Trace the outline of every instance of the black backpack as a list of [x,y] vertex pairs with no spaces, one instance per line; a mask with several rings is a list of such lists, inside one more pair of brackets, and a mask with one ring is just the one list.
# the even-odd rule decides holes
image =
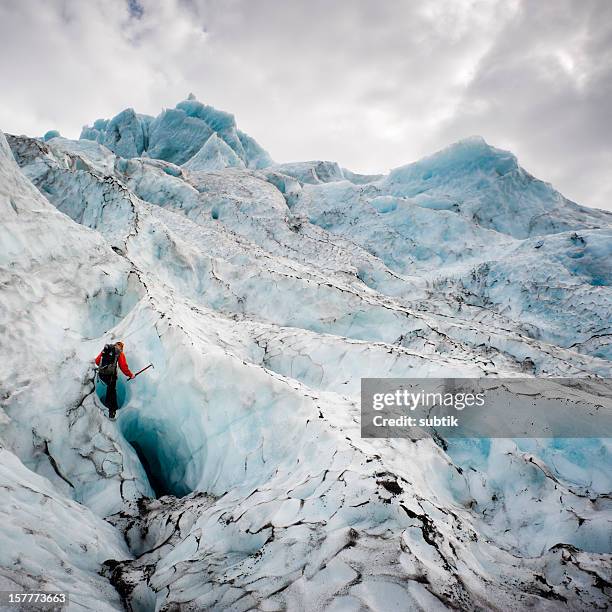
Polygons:
[[106,344],[102,352],[101,360],[98,371],[99,377],[108,378],[115,376],[119,355],[119,350],[114,344]]

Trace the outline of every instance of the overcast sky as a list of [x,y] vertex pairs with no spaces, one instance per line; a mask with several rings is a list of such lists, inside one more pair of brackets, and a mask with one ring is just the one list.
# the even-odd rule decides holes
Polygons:
[[257,139],[277,162],[328,158],[358,172],[380,172],[415,160],[461,138],[478,133],[495,146],[512,150],[525,168],[580,203],[612,210],[612,1],[608,0],[283,0],[0,0],[0,130],[37,136],[56,128],[66,137],[78,138],[81,126],[100,117],[110,117],[127,107],[152,115],[194,93],[199,100],[235,114],[239,127]]

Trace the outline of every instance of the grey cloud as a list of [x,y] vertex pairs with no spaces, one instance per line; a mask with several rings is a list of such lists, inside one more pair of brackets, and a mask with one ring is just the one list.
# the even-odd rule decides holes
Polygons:
[[612,127],[609,110],[612,88],[612,3],[565,0],[553,3],[525,2],[521,11],[501,31],[489,53],[482,59],[475,77],[463,93],[456,114],[443,125],[436,136],[436,144],[458,137],[466,131],[479,132],[490,141],[512,149],[524,165],[537,175],[551,181],[568,196],[582,203],[612,209],[612,179],[610,173],[612,153]]

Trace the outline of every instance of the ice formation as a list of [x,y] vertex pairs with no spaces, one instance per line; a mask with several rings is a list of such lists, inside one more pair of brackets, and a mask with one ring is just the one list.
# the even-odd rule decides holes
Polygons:
[[[175,163],[180,165],[192,159],[211,137],[215,136],[232,151],[249,168],[261,168],[270,165],[272,161],[268,154],[253,139],[237,128],[233,115],[203,104],[191,96],[172,109],[165,110],[156,118],[135,113],[133,109],[126,109],[110,120],[99,119],[91,126],[84,126],[80,138],[96,141],[104,145],[119,156],[126,158],[137,157],[142,155]],[[222,146],[214,138],[210,145],[218,148]]]
[[[0,589],[69,590],[73,610],[270,610],[605,609],[611,601],[610,440],[376,440],[359,437],[359,378],[366,376],[610,376],[612,215],[578,206],[524,171],[513,156],[476,139],[465,140],[427,159],[380,176],[359,176],[331,162],[274,164],[262,148],[237,128],[233,117],[189,98],[153,119],[128,109],[109,121],[98,120],[75,142],[50,133],[42,140],[0,134],[0,323],[1,327],[0,470],[1,504]],[[132,370],[153,362],[155,368],[133,381],[119,383],[123,406],[115,423],[108,420],[96,387],[91,359],[110,339],[123,339]]]

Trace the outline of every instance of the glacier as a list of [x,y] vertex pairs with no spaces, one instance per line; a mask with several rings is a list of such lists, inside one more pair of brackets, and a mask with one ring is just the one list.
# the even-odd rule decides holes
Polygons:
[[[610,606],[612,536],[610,439],[364,439],[360,435],[359,398],[361,377],[610,377],[612,370],[612,214],[576,205],[520,167],[516,158],[476,137],[463,140],[423,160],[381,175],[359,175],[329,161],[275,163],[260,145],[237,128],[235,117],[190,98],[152,118],[129,109],[85,127],[77,141],[51,130],[41,139],[0,133],[0,348],[0,469],[1,505],[0,588],[69,591],[70,609],[123,610],[593,610]],[[131,369],[155,365],[134,381],[119,380],[120,409],[116,422],[109,421],[91,360],[107,341],[123,339]]]
[[99,119],[90,126],[84,126],[80,138],[98,142],[125,159],[144,155],[156,159],[160,159],[180,165],[193,158],[196,153],[203,148],[212,136],[220,141],[217,146],[223,143],[247,166],[253,168],[264,168],[272,163],[270,156],[256,141],[238,129],[233,115],[198,102],[191,93],[188,98],[176,105],[175,109],[166,109],[157,117],[135,113],[134,109],[126,109],[109,120]]

